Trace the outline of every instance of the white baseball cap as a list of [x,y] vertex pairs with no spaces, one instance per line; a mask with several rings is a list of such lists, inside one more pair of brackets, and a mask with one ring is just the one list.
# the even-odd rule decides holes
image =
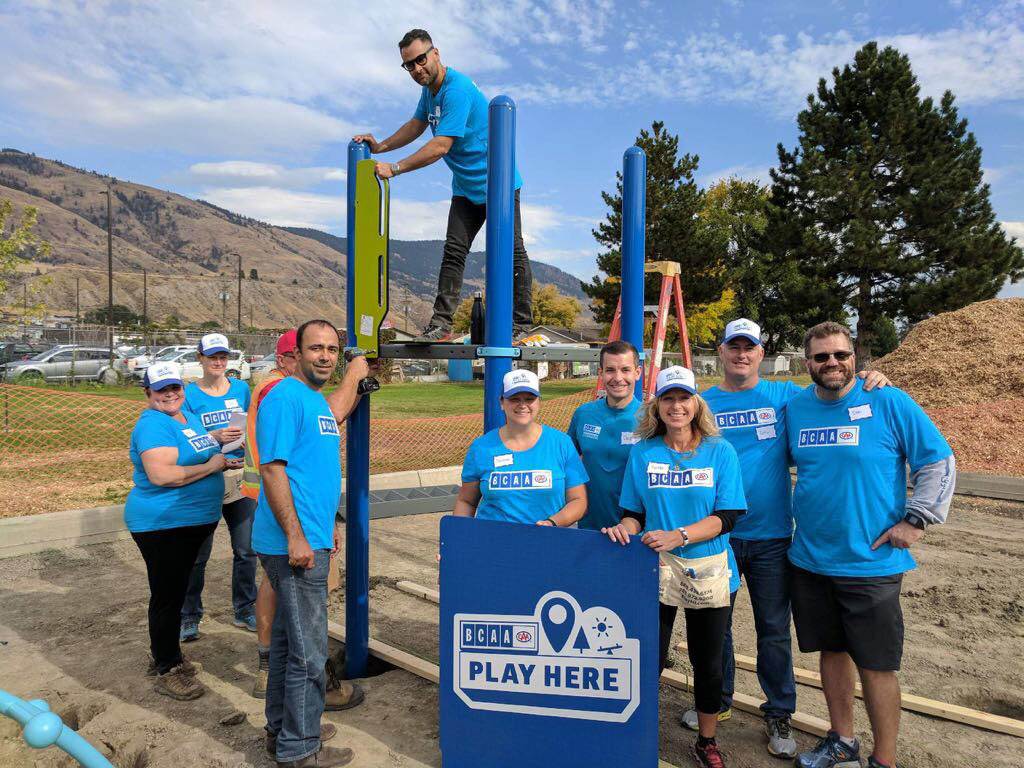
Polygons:
[[738,337],[746,338],[754,344],[761,345],[761,330],[758,324],[746,318],[741,318],[732,321],[726,325],[723,341],[722,343],[725,344]]
[[505,374],[503,378],[503,384],[502,397],[509,397],[515,394],[525,392],[530,393],[536,396],[540,397],[539,378],[535,373],[526,369],[517,369]]
[[217,333],[212,333],[203,336],[198,347],[198,352],[206,356],[220,352],[229,353],[229,344],[227,339],[224,335]]
[[659,397],[666,392],[672,389],[681,389],[691,394],[696,394],[695,378],[692,370],[679,366],[671,366],[660,371],[657,377],[655,395]]
[[159,391],[170,385],[176,384],[181,385],[183,384],[181,369],[177,363],[173,362],[157,362],[147,367],[143,380],[143,386],[152,390]]

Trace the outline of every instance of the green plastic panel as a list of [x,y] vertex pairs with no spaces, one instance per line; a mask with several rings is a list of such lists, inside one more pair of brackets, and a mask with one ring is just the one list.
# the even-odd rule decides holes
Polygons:
[[388,181],[375,176],[376,161],[366,158],[357,164],[355,207],[355,246],[354,305],[357,346],[367,351],[369,359],[379,355],[379,330],[389,310],[388,283],[389,230],[390,197]]

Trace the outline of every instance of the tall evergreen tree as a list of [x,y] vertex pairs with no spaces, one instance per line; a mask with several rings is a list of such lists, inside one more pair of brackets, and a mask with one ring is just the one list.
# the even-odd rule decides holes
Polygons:
[[[981,171],[981,149],[954,107],[954,95],[947,90],[936,106],[930,98],[922,99],[908,57],[889,47],[882,50],[872,41],[856,53],[853,64],[834,69],[831,89],[823,78],[798,117],[799,146],[791,152],[778,145],[779,168],[773,171],[772,200],[780,209],[768,219],[778,257],[799,259],[807,283],[857,315],[857,352],[863,361],[869,360],[874,328],[880,314],[897,321],[914,322],[937,313],[994,297],[1008,278],[1014,281],[1024,278],[1024,253],[996,222]],[[838,308],[821,305],[822,317],[835,314]]]
[[[720,299],[725,283],[722,253],[707,248],[699,218],[704,194],[692,179],[700,159],[691,153],[679,157],[679,138],[668,133],[663,122],[655,121],[650,131],[641,130],[635,144],[645,151],[647,158],[645,261],[678,261],[682,267],[683,289],[687,303],[709,303]],[[582,285],[597,319],[602,322],[611,322],[620,293],[622,220],[622,173],[616,173],[616,193],[602,192],[602,198],[610,209],[605,220],[593,232],[595,238],[606,250],[597,257],[597,265],[608,277],[595,276],[591,283]],[[657,303],[660,284],[660,275],[648,275],[645,281],[645,304]]]

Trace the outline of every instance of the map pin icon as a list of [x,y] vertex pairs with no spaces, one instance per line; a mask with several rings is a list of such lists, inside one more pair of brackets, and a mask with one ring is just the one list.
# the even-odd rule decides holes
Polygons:
[[541,617],[544,632],[549,644],[556,653],[560,653],[564,647],[576,623],[575,610],[571,603],[562,597],[555,597],[548,601],[542,608]]

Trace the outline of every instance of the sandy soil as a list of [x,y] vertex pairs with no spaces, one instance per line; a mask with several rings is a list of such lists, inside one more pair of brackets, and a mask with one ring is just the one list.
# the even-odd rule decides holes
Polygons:
[[[196,702],[176,702],[155,694],[144,672],[147,661],[145,611],[147,592],[143,565],[132,541],[21,557],[0,562],[0,686],[26,698],[40,696],[122,768],[238,767],[271,765],[262,750],[262,703],[249,696],[256,656],[254,636],[230,626],[229,581],[230,556],[225,532],[221,530],[209,568],[202,639],[186,647],[188,655],[204,663],[201,678],[210,691]],[[930,531],[916,552],[920,568],[907,576],[903,590],[908,640],[902,679],[905,691],[1024,719],[1024,505],[957,497],[950,524]],[[397,669],[365,681],[366,703],[352,711],[326,714],[342,731],[334,743],[352,746],[357,752],[356,766],[439,766],[437,692],[433,685]],[[437,607],[392,588],[399,578],[434,586],[438,515],[375,521],[372,527],[372,618],[374,636],[437,661]],[[907,712],[903,714],[900,759],[907,768],[946,767],[981,764],[995,768],[1024,766],[1024,740]],[[759,719],[739,711],[719,732],[731,768],[765,768],[782,764],[765,753]],[[676,765],[689,765],[686,750],[693,736],[676,722],[689,696],[662,686],[661,757]],[[71,765],[54,750],[36,751],[25,747],[12,720],[0,720],[0,765],[11,768]],[[741,590],[735,621],[737,651],[753,656],[755,645],[748,600]],[[798,709],[824,717],[821,691],[798,685]],[[759,695],[754,674],[738,670],[737,690]],[[248,719],[238,726],[220,726],[220,718],[239,709]],[[871,742],[866,715],[858,702],[857,725],[863,739]],[[342,621],[342,593],[332,596],[332,619]],[[796,654],[797,666],[815,669],[815,657]],[[801,749],[813,745],[814,737],[796,733]],[[677,654],[678,666],[685,671],[685,655]]]

